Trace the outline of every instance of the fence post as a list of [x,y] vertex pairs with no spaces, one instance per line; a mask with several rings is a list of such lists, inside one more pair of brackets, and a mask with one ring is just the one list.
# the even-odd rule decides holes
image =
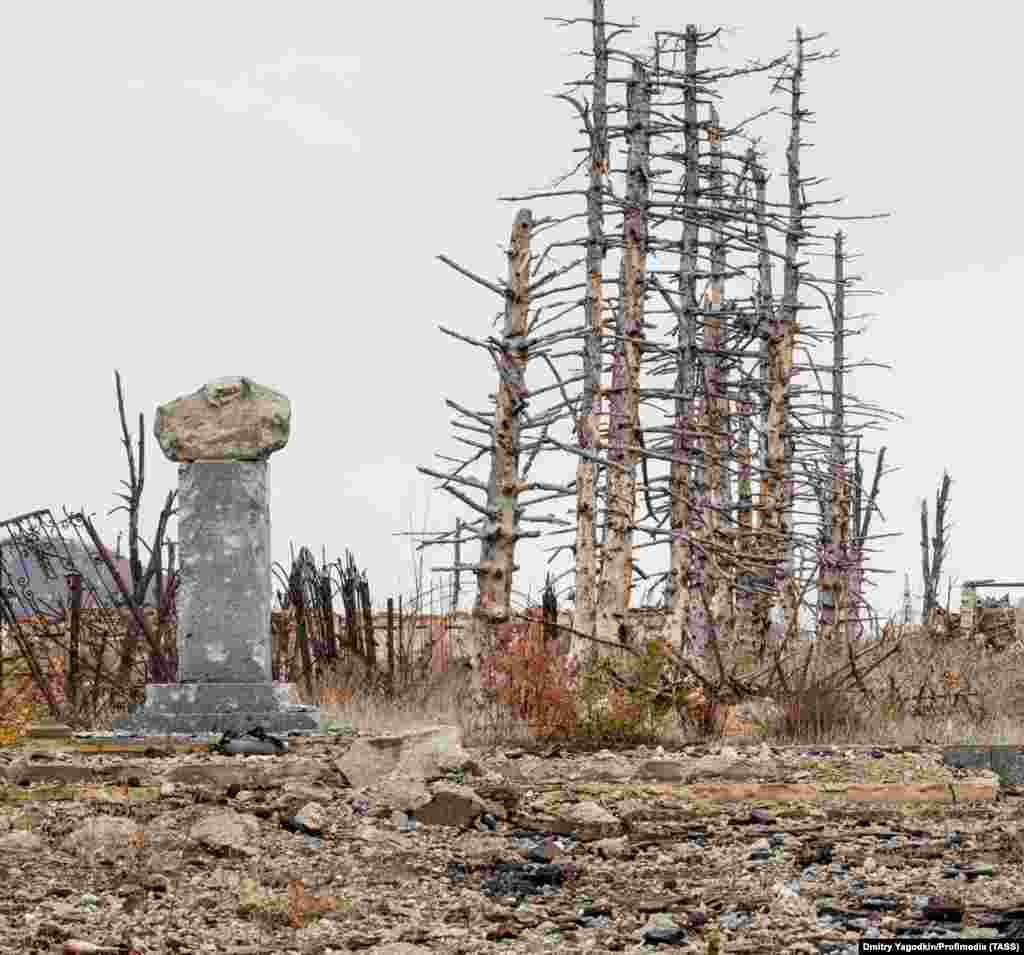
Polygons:
[[82,592],[82,578],[79,572],[71,572],[66,575],[66,583],[68,588],[70,613],[67,671],[65,679],[65,696],[69,714],[77,717],[78,707],[79,659]]
[[461,586],[461,572],[460,568],[461,558],[461,536],[463,523],[461,518],[456,518],[456,535],[454,545],[454,562],[455,568],[453,576],[453,609],[457,612],[459,605]]
[[392,597],[387,598],[387,653],[389,680],[393,691],[395,683],[394,636],[394,601]]

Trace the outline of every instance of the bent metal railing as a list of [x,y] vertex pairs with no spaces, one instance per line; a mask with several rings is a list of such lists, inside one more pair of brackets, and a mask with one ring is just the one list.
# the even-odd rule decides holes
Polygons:
[[[150,666],[163,662],[140,659],[125,601],[109,567],[82,533],[87,517],[79,512],[57,519],[49,509],[39,509],[0,521],[0,688],[4,689],[4,668],[13,668],[19,684],[30,678],[36,698],[43,702],[53,718],[74,722],[93,718],[104,703],[119,705],[133,701],[139,686],[147,678],[167,679],[168,666]],[[127,574],[126,563],[114,558],[113,573]]]

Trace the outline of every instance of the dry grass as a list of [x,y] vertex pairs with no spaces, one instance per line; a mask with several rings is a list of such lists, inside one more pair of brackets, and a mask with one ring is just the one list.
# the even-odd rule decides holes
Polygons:
[[[834,676],[847,662],[846,647],[818,646],[802,679],[796,663],[803,663],[803,649],[786,663],[790,677],[784,690],[776,680],[767,692],[778,706],[773,717],[740,719],[727,695],[714,704],[662,707],[645,725],[657,725],[657,739],[667,745],[726,735],[752,735],[776,742],[890,744],[1023,744],[1024,736],[1024,657],[1011,651],[997,652],[985,649],[985,639],[928,633],[922,627],[886,627],[876,640],[859,643],[859,680],[849,679],[838,685]],[[519,745],[536,738],[537,724],[500,701],[495,693],[481,692],[479,675],[458,658],[444,672],[433,674],[390,695],[380,681],[368,679],[353,668],[337,667],[323,678],[317,694],[324,729],[393,734],[421,726],[449,722],[460,726],[469,745]],[[747,651],[722,648],[723,663],[742,676],[765,670]],[[600,699],[606,711],[617,707],[618,714],[640,713],[636,702],[612,691]],[[104,732],[124,710],[107,708],[92,728]],[[594,726],[577,725],[576,736],[595,736]],[[712,674],[716,666],[707,650],[701,668]],[[870,660],[891,651],[891,655],[872,670]],[[616,655],[628,671],[631,656]],[[535,685],[531,691],[538,700],[544,697]],[[605,743],[622,741],[609,733]]]

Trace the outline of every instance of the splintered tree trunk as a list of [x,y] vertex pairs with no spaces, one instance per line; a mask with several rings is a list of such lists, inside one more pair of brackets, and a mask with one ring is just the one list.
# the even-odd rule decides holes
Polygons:
[[672,647],[677,642],[682,651],[688,644],[691,600],[690,577],[692,554],[690,537],[691,511],[690,492],[692,410],[697,307],[696,289],[698,227],[695,213],[699,182],[699,147],[696,82],[698,41],[696,25],[688,24],[685,36],[685,73],[688,80],[684,89],[684,144],[685,154],[683,189],[685,208],[690,211],[683,222],[678,284],[681,301],[681,318],[678,325],[673,437],[673,452],[669,472],[670,504],[670,551],[667,603],[663,636]]
[[724,300],[726,258],[721,214],[724,185],[722,166],[721,126],[717,110],[711,105],[708,131],[711,173],[710,178],[712,219],[710,256],[711,280],[706,294],[704,328],[704,362],[707,423],[705,446],[707,502],[703,515],[705,543],[714,560],[708,562],[704,584],[718,634],[722,635],[731,626],[732,615],[729,561],[722,558],[728,549],[724,545],[727,533],[722,516],[727,503],[729,490],[727,402],[723,377],[723,335],[721,314]]
[[493,557],[482,556],[478,571],[480,612],[491,623],[503,622],[509,618],[515,546],[518,532],[517,505],[520,487],[519,474],[520,429],[527,396],[525,381],[529,294],[529,262],[532,215],[529,209],[521,209],[515,217],[508,254],[509,276],[504,334],[498,361],[499,378],[495,410],[493,462],[494,518],[487,521],[483,535]]
[[[946,555],[947,545],[945,536],[947,529],[945,519],[951,480],[948,472],[944,472],[940,488],[936,493],[936,501],[934,535],[929,539],[928,526],[928,508],[927,499],[922,499],[921,508],[921,532],[922,576],[924,588],[922,611],[922,624],[927,626],[932,612],[937,606],[937,596],[943,561]],[[929,545],[931,549],[931,556],[929,560]]]
[[[774,309],[772,263],[767,228],[766,174],[762,165],[754,161],[751,166],[756,192],[755,216],[757,224],[759,274],[756,297],[759,330],[761,335],[761,357],[759,363],[761,424],[757,447],[758,479],[757,522],[749,555],[754,571],[749,579],[757,588],[750,601],[749,627],[744,636],[763,648],[769,627],[768,613],[772,600],[770,592],[778,566],[776,554],[781,532],[781,502],[777,493],[782,480],[781,458],[777,443],[781,440],[782,413],[780,384],[782,375],[781,354],[781,329]],[[774,457],[769,448],[776,448]]]
[[[627,190],[623,229],[623,275],[621,299],[623,334],[616,356],[616,367],[621,369],[621,391],[617,388],[614,397],[621,402],[621,413],[610,420],[609,449],[607,527],[598,596],[597,636],[603,640],[629,639],[626,617],[626,569],[631,559],[631,535],[636,485],[635,476],[638,457],[638,386],[646,275],[646,212],[649,172],[649,90],[646,71],[639,63],[634,63],[632,78],[627,88],[629,141],[627,164]],[[613,389],[617,383],[613,368]]]
[[[736,560],[738,570],[747,566],[747,559],[753,548],[752,519],[752,455],[750,444],[754,406],[751,398],[749,385],[744,384],[741,388],[737,410],[738,414],[739,434],[737,453],[737,504]],[[738,575],[736,593],[737,631],[742,639],[749,635],[752,604],[752,596],[749,591],[749,573],[743,572]]]
[[[607,151],[607,86],[608,60],[605,32],[605,0],[593,0],[593,44],[594,66],[592,120],[590,135],[590,181],[587,193],[587,214],[588,236],[586,249],[588,285],[585,307],[585,335],[583,353],[584,380],[577,438],[579,449],[597,453],[601,450],[598,422],[601,411],[601,344],[603,336],[604,312],[602,264],[605,253],[603,231],[603,195],[608,168]],[[577,460],[576,487],[575,577],[575,630],[593,636],[596,621],[597,558],[595,529],[597,462],[580,455]],[[571,653],[576,662],[592,649],[574,638]]]
[[803,34],[797,27],[795,61],[793,70],[790,109],[791,129],[786,153],[789,202],[789,220],[787,229],[782,306],[782,356],[781,360],[783,413],[782,428],[783,477],[781,528],[783,553],[782,607],[787,639],[794,639],[798,633],[798,588],[793,565],[793,448],[790,403],[790,383],[796,339],[799,286],[799,258],[803,228],[802,216],[803,208],[800,178],[801,89],[803,76]]
[[863,608],[864,560],[864,547],[869,535],[871,520],[875,509],[887,447],[883,446],[879,451],[871,488],[866,503],[863,503],[863,471],[860,461],[860,445],[858,436],[854,460],[853,505],[850,526],[851,536],[848,578],[848,594],[846,620],[847,641],[856,641],[862,634],[861,616]]
[[844,429],[845,289],[843,234],[838,230],[834,237],[834,296],[832,309],[833,335],[832,405],[829,495],[827,517],[825,524],[825,551],[819,559],[819,594],[820,632],[828,637],[839,636],[845,631],[845,621],[849,596],[848,561],[849,488],[846,471]]

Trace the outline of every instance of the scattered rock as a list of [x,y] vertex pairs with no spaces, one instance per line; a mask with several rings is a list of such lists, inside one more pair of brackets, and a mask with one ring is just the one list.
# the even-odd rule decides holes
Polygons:
[[63,841],[65,850],[92,860],[99,859],[114,860],[126,857],[132,853],[131,841],[142,835],[142,828],[134,821],[124,818],[103,816],[85,821]]
[[12,831],[0,836],[0,853],[21,853],[38,852],[44,848],[44,841],[36,834],[29,831]]
[[336,767],[349,781],[353,788],[360,789],[371,785],[392,774],[406,778],[428,781],[444,777],[447,772],[464,770],[470,758],[462,746],[460,732],[456,726],[438,726],[406,732],[399,735],[355,740],[347,753],[336,762]]
[[[348,736],[296,742],[287,755],[239,757],[178,750],[169,756],[48,753],[0,759],[16,771],[76,768],[95,774],[74,783],[53,779],[0,787],[0,878],[11,888],[0,908],[13,951],[59,950],[64,939],[113,948],[121,955],[159,951],[174,937],[175,953],[220,950],[237,955],[290,951],[311,955],[355,951],[408,955],[501,942],[511,955],[548,950],[629,951],[644,937],[646,947],[704,947],[720,931],[723,947],[802,949],[802,940],[840,931],[858,937],[884,920],[885,933],[907,938],[958,933],[967,919],[956,903],[972,885],[971,929],[993,937],[1019,930],[1024,912],[985,908],[988,899],[1016,899],[1020,852],[1016,799],[993,800],[997,777],[970,778],[954,767],[942,770],[942,752],[876,747],[876,754],[846,746],[795,749],[737,742],[584,754],[557,746],[510,761],[501,753],[465,748],[456,733],[438,727],[391,738],[380,761]],[[238,919],[242,881],[266,906]],[[142,802],[132,780],[152,782],[154,802]],[[579,894],[566,888],[580,870],[587,877]],[[339,763],[365,784],[352,792]],[[885,803],[886,794],[918,801]]]
[[205,848],[217,853],[232,854],[252,857],[259,854],[257,843],[260,832],[260,824],[254,816],[228,810],[212,813],[196,824],[188,831],[189,838]]
[[439,825],[459,827],[469,826],[475,819],[485,813],[487,808],[482,799],[470,788],[453,784],[435,784],[432,795],[427,802],[415,810],[415,819],[426,825]]
[[595,801],[586,800],[574,804],[558,813],[552,828],[555,832],[570,833],[584,841],[596,840],[611,836],[617,835],[621,829],[621,822],[616,816]]
[[42,782],[80,783],[94,780],[97,774],[91,767],[55,762],[37,762],[19,761],[8,766],[6,775],[9,781],[21,785]]

